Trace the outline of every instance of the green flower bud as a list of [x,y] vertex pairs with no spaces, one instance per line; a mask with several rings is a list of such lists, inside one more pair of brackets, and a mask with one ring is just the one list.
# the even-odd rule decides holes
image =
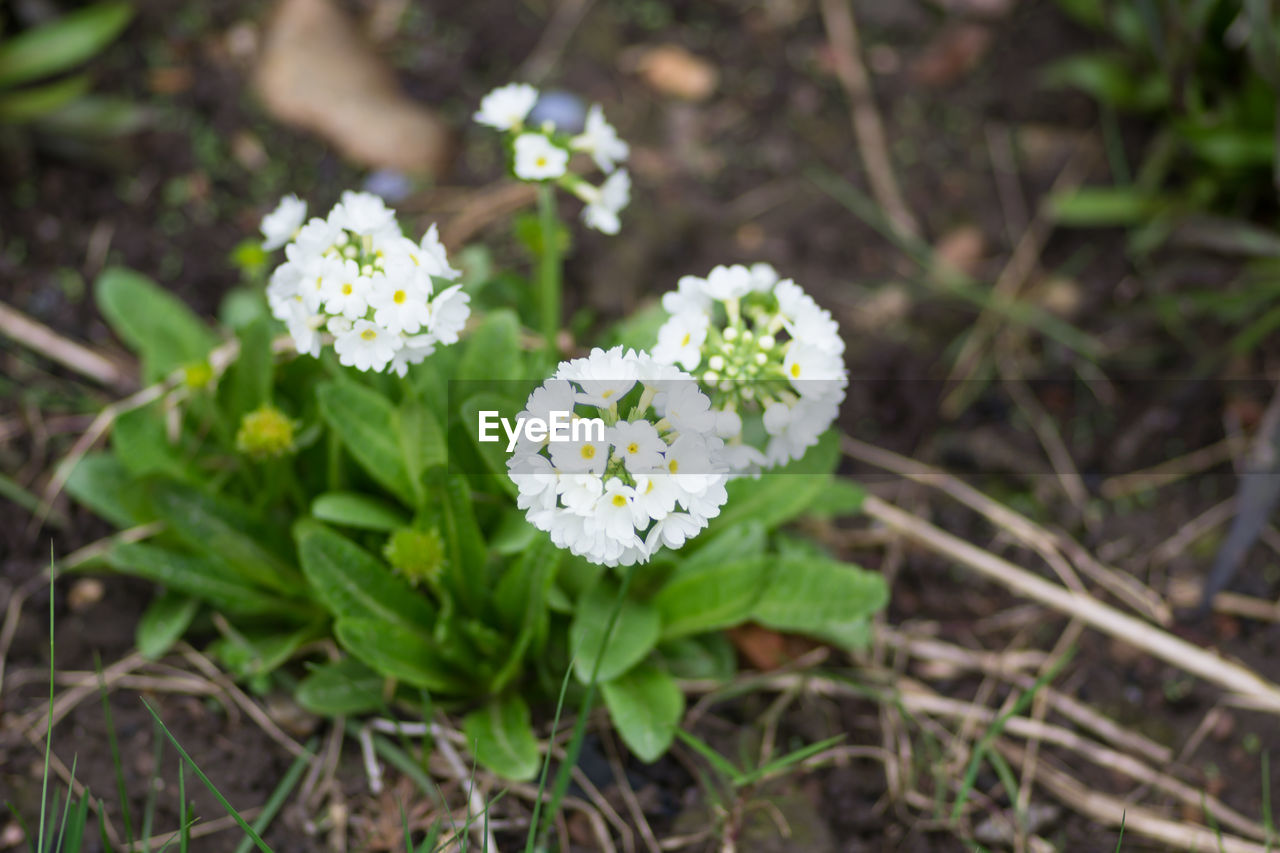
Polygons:
[[388,562],[414,586],[426,581],[429,586],[434,586],[442,573],[446,557],[443,538],[437,529],[425,531],[409,528],[401,528],[394,532],[385,545],[383,553]]
[[236,438],[236,445],[239,452],[256,459],[274,458],[292,452],[294,448],[294,424],[284,413],[268,404],[243,416]]
[[184,382],[189,389],[198,390],[208,387],[214,379],[213,369],[208,362],[195,362],[184,366]]

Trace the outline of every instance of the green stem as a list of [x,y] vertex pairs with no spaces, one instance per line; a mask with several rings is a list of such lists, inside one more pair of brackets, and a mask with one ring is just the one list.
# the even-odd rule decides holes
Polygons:
[[541,243],[539,277],[542,330],[549,350],[554,353],[558,352],[557,339],[561,321],[561,261],[559,247],[559,225],[555,201],[555,186],[545,182],[538,185],[538,201]]

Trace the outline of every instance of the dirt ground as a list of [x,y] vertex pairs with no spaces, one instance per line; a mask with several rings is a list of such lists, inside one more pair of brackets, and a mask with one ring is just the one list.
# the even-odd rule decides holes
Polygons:
[[[635,199],[619,239],[581,233],[566,271],[570,306],[600,325],[717,263],[769,260],[835,312],[850,342],[851,388],[843,425],[860,439],[949,470],[1037,521],[1060,529],[1157,590],[1203,577],[1220,528],[1152,557],[1204,512],[1232,497],[1236,484],[1229,460],[1157,492],[1106,502],[1096,492],[1105,480],[1220,441],[1232,426],[1256,423],[1268,386],[1250,381],[1278,354],[1276,343],[1203,379],[1201,354],[1174,341],[1135,295],[1158,285],[1134,275],[1119,232],[1053,232],[1040,256],[1047,284],[1035,297],[1111,347],[1100,370],[1115,379],[1114,398],[1089,397],[1072,381],[1078,359],[1061,346],[1023,334],[1016,345],[1036,401],[1054,419],[1091,495],[1084,514],[1065,497],[1025,412],[998,381],[957,417],[942,408],[957,339],[977,316],[971,305],[932,290],[901,251],[829,195],[832,176],[868,191],[818,5],[804,0],[680,3],[633,0],[591,6],[553,68],[552,82],[604,104],[634,148]],[[87,289],[101,267],[120,263],[156,277],[208,316],[239,277],[227,258],[282,192],[297,191],[322,208],[363,177],[317,140],[274,123],[246,85],[248,63],[227,45],[259,32],[271,4],[242,0],[211,3],[140,0],[137,22],[94,71],[99,86],[151,104],[156,124],[133,141],[73,156],[31,145],[0,161],[0,297],[54,329],[110,353],[119,352]],[[984,282],[997,278],[1041,199],[1074,154],[1097,150],[1085,182],[1107,178],[1095,114],[1087,99],[1042,87],[1037,69],[1092,42],[1047,2],[1020,1],[995,16],[948,12],[918,0],[852,4],[904,193],[928,240]],[[1179,755],[1182,778],[1254,820],[1263,813],[1262,753],[1280,754],[1275,718],[1220,706],[1220,691],[1089,629],[1055,686]],[[463,153],[440,187],[477,188],[501,177],[490,138],[465,120],[483,93],[511,78],[547,27],[543,3],[410,3],[401,27],[382,45],[406,91],[433,105],[460,131]],[[883,762],[866,758],[796,775],[755,796],[770,803],[745,822],[740,851],[968,850],[935,811],[890,795]],[[865,544],[866,521],[821,532],[865,565],[890,571],[894,590],[886,624],[972,649],[1051,649],[1068,622],[917,548]],[[138,815],[153,766],[153,728],[140,693],[237,807],[263,803],[292,758],[240,711],[212,698],[145,690],[117,690],[109,701]],[[0,340],[0,469],[33,491],[108,395]],[[791,747],[842,732],[847,745],[876,749],[903,725],[874,700],[801,695],[775,707],[772,693],[751,694],[710,708],[694,730],[729,753],[764,733]],[[133,625],[152,593],[147,585],[105,577],[101,601],[72,608],[70,579],[57,587],[57,668],[70,674],[109,665],[131,653]],[[61,505],[53,526],[34,536],[26,509],[0,503],[0,600],[47,566],[50,546],[63,555],[109,532],[82,509]],[[706,801],[687,752],[648,767],[628,762],[627,776],[658,838],[693,833],[707,824]],[[1036,565],[1030,553],[936,492],[851,461],[848,468],[875,492],[1020,565]],[[9,650],[0,714],[13,721],[40,708],[48,662],[46,591],[32,591]],[[636,45],[681,44],[719,68],[719,87],[704,104],[659,96],[631,69]],[[109,805],[115,791],[102,708],[91,696],[57,726],[54,751]],[[1222,651],[1280,682],[1280,623],[1220,616],[1178,627],[1184,637]],[[348,742],[339,771],[357,849],[379,849],[401,826],[394,799],[369,794],[358,751]],[[29,817],[38,811],[40,752],[7,724],[0,736],[0,795]],[[1048,815],[1039,833],[1061,851],[1116,850],[1118,834],[1046,799]],[[273,824],[266,840],[280,851],[321,849],[325,818],[293,804]],[[942,678],[923,661],[891,656],[887,662],[953,699],[987,698],[994,684],[966,670]],[[1256,548],[1237,588],[1275,601],[1279,582],[1275,553]],[[589,741],[583,770],[624,815],[606,742]],[[1074,772],[1085,785],[1125,796],[1133,781],[1088,763]],[[405,206],[428,220],[445,214],[444,190],[423,187]],[[158,798],[156,832],[177,824],[172,772]],[[198,814],[211,821],[222,813],[213,798],[189,783]],[[198,841],[195,850],[231,850],[236,841],[229,832]],[[284,709],[301,741],[325,731]],[[576,849],[592,849],[586,821],[569,820]],[[997,776],[984,767],[976,789],[999,799]],[[1218,260],[1197,258],[1202,279],[1226,276]],[[1197,808],[1164,800],[1166,816],[1197,818]],[[1124,126],[1123,141],[1136,152],[1145,129]],[[1203,328],[1203,352],[1227,333]],[[1162,849],[1126,836],[1124,850]],[[366,16],[378,2],[350,5]],[[706,839],[685,849],[719,849]]]

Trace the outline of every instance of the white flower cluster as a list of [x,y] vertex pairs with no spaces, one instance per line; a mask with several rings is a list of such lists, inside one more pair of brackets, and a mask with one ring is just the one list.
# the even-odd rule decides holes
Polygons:
[[671,316],[660,329],[653,355],[657,361],[682,367],[699,377],[719,413],[717,433],[726,440],[729,464],[736,473],[752,473],[802,457],[836,419],[849,380],[843,360],[845,344],[830,312],[818,306],[792,279],[781,280],[772,266],[763,263],[752,266],[717,266],[705,278],[686,276],[679,280],[678,289],[663,295],[662,306]]
[[347,191],[326,217],[305,221],[307,204],[290,195],[263,219],[264,249],[285,248],[286,261],[273,271],[267,293],[273,316],[285,323],[299,353],[319,355],[324,330],[331,334],[341,364],[379,373],[389,368],[401,376],[433,352],[437,344],[454,344],[470,315],[469,298],[458,283],[437,291],[437,280],[454,281],[460,272],[450,267],[434,224],[418,243],[404,236],[393,213],[378,196]]
[[677,368],[660,364],[647,354],[618,347],[607,351],[597,348],[589,356],[561,363],[553,377],[531,394],[520,417],[549,419],[552,412],[573,412],[573,418],[600,418],[605,424],[603,436],[580,433],[568,441],[521,439],[508,462],[509,474],[519,489],[518,504],[533,525],[550,533],[553,543],[598,564],[613,566],[645,562],[663,545],[677,549],[706,526],[726,501],[727,466],[722,456],[725,443],[714,435],[715,419],[710,400],[692,377]]
[[[531,182],[554,181],[585,202],[581,217],[587,226],[607,234],[617,234],[620,227],[619,213],[629,204],[631,183],[628,171],[618,165],[629,156],[629,145],[619,138],[615,129],[604,117],[602,109],[597,103],[589,108],[581,134],[570,134],[559,131],[550,120],[537,127],[527,126],[526,121],[541,94],[532,85],[512,83],[494,90],[484,97],[474,118],[477,122],[507,134],[512,155],[512,168],[516,178]],[[568,170],[569,160],[575,151],[588,154],[606,177],[598,187]]]

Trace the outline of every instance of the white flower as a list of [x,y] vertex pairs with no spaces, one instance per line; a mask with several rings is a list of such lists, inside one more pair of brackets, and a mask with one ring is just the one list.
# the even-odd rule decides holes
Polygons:
[[624,421],[610,428],[607,436],[616,456],[622,460],[628,472],[634,476],[653,473],[664,468],[664,456],[667,446],[660,436],[655,426],[647,421],[639,420],[630,422]]
[[655,404],[677,432],[704,435],[714,434],[719,425],[718,412],[712,409],[710,399],[694,381],[681,381],[672,383],[668,391],[655,398]]
[[705,286],[706,294],[714,300],[723,301],[741,298],[753,290],[753,276],[747,268],[741,265],[721,266],[714,267],[707,277]]
[[701,361],[701,351],[706,338],[710,318],[703,312],[685,312],[674,316],[659,329],[658,340],[653,352],[655,358],[666,363],[679,365],[686,370],[693,371],[698,367]]
[[295,195],[291,194],[282,198],[276,208],[262,219],[260,229],[265,239],[261,247],[269,252],[281,247],[290,242],[305,220],[308,205]]
[[609,459],[609,443],[605,440],[594,441],[583,438],[577,441],[559,441],[548,444],[552,463],[559,472],[570,474],[588,473],[598,477],[602,474]]
[[469,296],[459,283],[446,289],[432,299],[430,328],[434,337],[443,344],[452,344],[458,341],[460,332],[464,329],[470,315]]
[[596,505],[603,492],[603,483],[598,473],[563,474],[559,480],[559,496],[566,509],[580,516],[588,516],[594,513]]
[[337,336],[334,346],[335,351],[338,355],[340,364],[355,367],[360,370],[372,370],[379,373],[390,364],[396,351],[402,344],[402,339],[368,320],[361,319],[354,321],[349,331]]
[[431,316],[428,292],[424,292],[420,284],[412,279],[380,275],[375,279],[368,296],[368,305],[374,310],[373,321],[392,334],[404,333],[414,335],[430,322]]
[[521,125],[525,120],[537,101],[539,94],[537,89],[527,84],[512,83],[493,90],[482,99],[479,110],[473,116],[474,120],[481,124],[503,131],[509,131]]
[[562,177],[566,171],[569,154],[566,150],[557,146],[545,135],[538,133],[523,133],[514,140],[514,173],[520,179],[530,181],[538,181]]
[[598,105],[592,105],[587,114],[583,133],[572,139],[570,144],[574,151],[582,151],[590,154],[598,167],[607,174],[613,172],[618,162],[625,160],[629,154],[629,146],[618,137],[616,130],[604,117],[602,108]]
[[828,397],[844,388],[847,383],[847,374],[841,357],[807,342],[793,341],[787,352],[783,364],[784,372],[794,388],[804,397]]
[[751,278],[751,290],[758,292],[767,292],[774,288],[780,278],[775,268],[767,263],[759,262],[752,265],[749,270]]
[[585,183],[578,184],[576,192],[587,203],[581,214],[584,224],[591,228],[610,235],[617,234],[620,229],[620,213],[629,204],[631,183],[627,169],[619,169],[607,178],[599,188],[595,188]]
[[623,483],[621,479],[614,477],[605,484],[603,493],[595,505],[595,510],[589,518],[588,530],[601,530],[611,539],[624,541],[635,535],[636,516],[634,488]]
[[705,279],[689,275],[681,277],[677,283],[677,290],[665,293],[661,300],[664,310],[674,316],[709,312],[712,305],[712,300],[705,290]]
[[599,407],[614,405],[634,387],[639,375],[637,354],[630,350],[624,352],[623,347],[616,347],[607,351],[600,348],[594,348],[588,356],[561,363],[554,378],[574,381],[582,389],[576,396],[577,402]]
[[340,201],[331,212],[329,218],[331,224],[359,235],[373,235],[396,236],[400,233],[395,221],[395,213],[388,208],[380,197],[367,192],[356,192],[348,190],[343,193]]
[[[792,406],[784,423],[778,423],[783,418],[776,418],[774,425],[776,433],[772,431],[766,450],[768,464],[777,465],[802,457],[807,449],[815,444],[839,414],[839,403],[830,399],[801,399]],[[775,403],[775,407],[787,407]]]
[[372,289],[372,280],[361,273],[361,268],[354,260],[338,261],[336,266],[323,277],[321,293],[325,310],[331,314],[339,314],[351,320],[355,320],[365,315],[369,306],[368,300]]
[[429,334],[402,336],[402,344],[394,353],[389,369],[401,378],[407,376],[408,368],[422,362],[435,351],[436,338]]
[[433,223],[423,236],[418,246],[419,251],[415,253],[410,249],[408,253],[411,259],[423,267],[430,275],[450,280],[455,280],[461,275],[460,271],[451,267],[448,262],[446,250],[439,237],[437,225]]

